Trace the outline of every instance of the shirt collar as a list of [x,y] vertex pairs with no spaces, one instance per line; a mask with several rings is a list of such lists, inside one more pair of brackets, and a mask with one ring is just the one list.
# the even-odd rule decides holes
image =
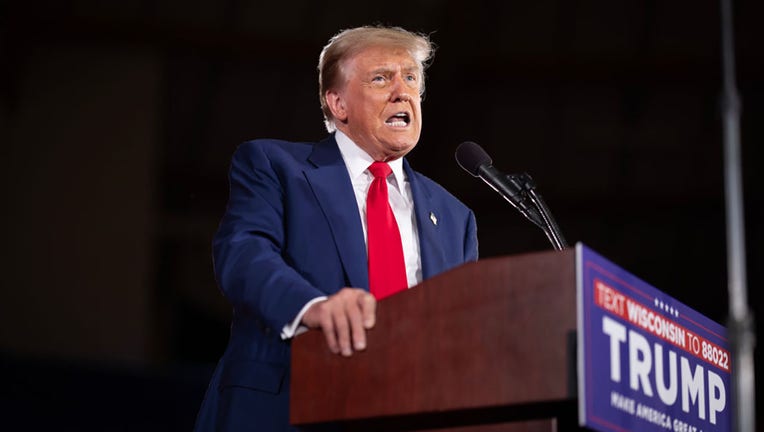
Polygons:
[[[335,138],[351,179],[354,180],[361,176],[374,161],[374,159],[340,130],[336,130],[335,134]],[[399,158],[387,163],[392,169],[393,176],[398,184],[402,184],[405,179],[402,162],[404,158]]]

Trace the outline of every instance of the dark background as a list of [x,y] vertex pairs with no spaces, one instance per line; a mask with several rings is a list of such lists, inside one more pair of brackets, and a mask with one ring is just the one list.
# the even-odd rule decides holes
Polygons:
[[[233,150],[243,140],[266,137],[316,141],[325,135],[318,100],[315,68],[321,47],[337,30],[364,24],[391,24],[430,34],[439,47],[428,77],[423,136],[409,159],[413,166],[450,190],[476,211],[482,258],[549,249],[546,237],[486,186],[462,171],[453,161],[455,146],[468,139],[483,145],[501,171],[531,173],[570,244],[581,241],[644,280],[722,324],[727,320],[727,283],[720,96],[721,88],[719,4],[714,1],[595,1],[551,0],[494,2],[431,0],[385,3],[310,0],[270,2],[224,0],[108,2],[104,1],[0,2],[0,152],[3,169],[2,296],[0,300],[0,364],[4,418],[23,429],[94,430],[189,430],[214,364],[226,343],[230,311],[215,285],[209,247],[227,198],[227,168]],[[737,77],[743,104],[742,131],[749,303],[761,314],[763,215],[761,176],[764,103],[761,1],[735,1]]]

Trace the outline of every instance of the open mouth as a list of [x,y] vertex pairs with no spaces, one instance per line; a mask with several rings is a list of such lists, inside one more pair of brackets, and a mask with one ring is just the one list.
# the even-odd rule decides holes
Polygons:
[[410,119],[410,115],[406,112],[398,112],[392,116],[387,119],[385,123],[389,126],[394,127],[405,127],[409,125],[411,120]]

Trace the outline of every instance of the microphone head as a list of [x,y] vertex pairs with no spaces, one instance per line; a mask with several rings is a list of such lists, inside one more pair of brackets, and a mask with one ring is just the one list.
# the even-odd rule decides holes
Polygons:
[[475,177],[479,177],[479,168],[482,166],[492,166],[492,160],[488,154],[477,144],[471,141],[467,141],[460,144],[456,149],[455,156],[457,163],[465,170]]

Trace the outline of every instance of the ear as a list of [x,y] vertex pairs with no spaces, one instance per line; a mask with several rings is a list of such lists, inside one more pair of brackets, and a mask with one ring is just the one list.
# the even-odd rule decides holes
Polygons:
[[347,118],[347,111],[343,95],[339,92],[332,90],[327,90],[325,97],[327,104],[335,119],[341,122],[345,122]]

